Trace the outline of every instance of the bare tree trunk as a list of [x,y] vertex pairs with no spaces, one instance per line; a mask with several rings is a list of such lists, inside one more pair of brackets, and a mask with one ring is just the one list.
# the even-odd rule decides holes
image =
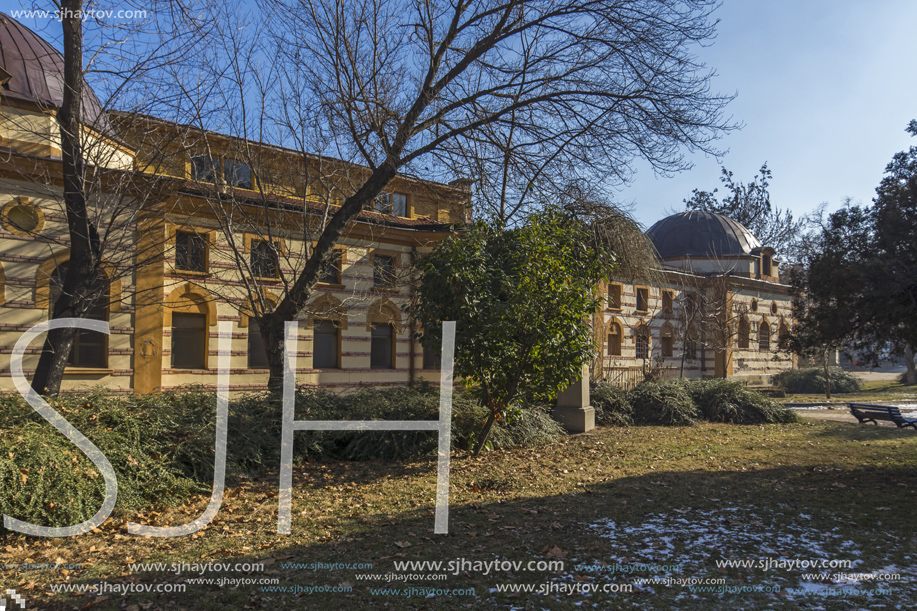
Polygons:
[[906,384],[911,385],[917,384],[917,367],[915,367],[914,356],[914,351],[910,344],[906,344],[904,348],[904,356],[906,369],[905,382]]
[[826,348],[823,354],[824,371],[825,383],[825,391],[826,399],[831,400],[831,387],[829,361],[829,349]]
[[485,444],[489,436],[491,430],[496,420],[497,413],[491,409],[491,412],[486,421],[479,438],[472,452],[473,456],[478,456]]
[[[82,26],[80,18],[83,0],[66,0],[61,4],[62,14],[64,69],[64,87],[62,103],[57,116],[61,139],[64,197],[71,245],[70,260],[61,293],[53,307],[52,318],[82,317],[87,309],[87,298],[99,269],[100,242],[98,232],[90,220],[86,203],[83,168],[81,99],[83,84],[82,57]],[[77,330],[66,328],[48,332],[32,382],[32,389],[42,394],[55,394],[59,392],[64,371]]]

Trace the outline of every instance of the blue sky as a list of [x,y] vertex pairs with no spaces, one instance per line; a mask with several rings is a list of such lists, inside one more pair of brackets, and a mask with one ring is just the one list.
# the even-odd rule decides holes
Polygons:
[[[743,182],[750,180],[765,160],[773,173],[770,190],[773,204],[802,215],[824,201],[834,210],[845,196],[869,204],[891,155],[917,143],[903,130],[911,119],[917,118],[917,36],[913,35],[917,17],[917,3],[912,0],[865,1],[785,0],[758,1],[728,0],[716,13],[720,20],[717,39],[712,46],[698,50],[699,57],[719,74],[713,81],[715,91],[738,94],[726,112],[746,127],[719,140],[719,148],[729,151],[720,161]],[[621,202],[634,204],[633,213],[647,227],[671,210],[681,210],[694,187],[709,190],[719,186],[719,161],[700,154],[690,158],[695,168],[671,178],[655,178],[652,169],[640,163],[634,181],[616,195]]]
[[[736,180],[749,181],[765,160],[772,171],[771,194],[773,204],[802,215],[824,201],[836,209],[846,195],[862,203],[870,202],[885,167],[894,153],[915,144],[903,130],[910,119],[917,118],[917,39],[912,29],[917,20],[917,3],[913,0],[771,0],[767,1],[727,0],[715,15],[720,19],[717,39],[709,46],[698,50],[699,58],[719,74],[713,81],[714,91],[739,94],[725,112],[745,127],[719,140],[718,147],[729,151],[720,160],[700,154],[689,157],[695,168],[672,177],[657,177],[648,165],[638,163],[634,181],[615,195],[619,202],[633,205],[633,215],[647,227],[671,211],[681,210],[694,187],[709,190],[719,186],[720,162],[734,172]],[[30,7],[30,1],[0,0],[4,11]],[[25,22],[45,34],[49,25]]]

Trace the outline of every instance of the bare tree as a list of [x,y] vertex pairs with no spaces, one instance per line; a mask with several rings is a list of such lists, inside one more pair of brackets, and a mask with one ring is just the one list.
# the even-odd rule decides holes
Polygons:
[[[188,42],[197,40],[190,30],[185,5],[180,2],[148,2],[141,10],[168,8],[175,10],[182,27],[163,30],[163,23],[177,24],[161,18],[119,23],[105,21],[115,14],[115,8],[99,1],[87,6],[80,0],[66,0],[46,6],[61,24],[61,57],[49,50],[41,60],[62,73],[62,95],[55,119],[60,141],[60,161],[51,158],[21,170],[24,182],[29,183],[33,192],[47,198],[59,198],[66,217],[67,236],[42,236],[50,244],[69,245],[66,272],[57,275],[50,318],[85,318],[98,302],[108,299],[110,285],[143,264],[147,251],[138,247],[134,237],[138,227],[143,224],[148,202],[163,195],[156,177],[134,171],[133,160],[117,138],[109,122],[105,104],[101,104],[87,84],[88,74],[93,73],[109,104],[133,95],[135,100],[144,100],[143,85],[164,64],[178,60]],[[39,393],[57,394],[77,331],[71,327],[48,332],[31,385]],[[91,24],[92,45],[85,45],[85,24]],[[26,131],[31,128],[26,120],[18,129]],[[118,11],[132,4],[125,2],[117,4]],[[47,131],[37,135],[48,138]]]
[[[649,160],[661,173],[685,168],[682,148],[711,151],[713,139],[730,127],[719,115],[729,97],[713,95],[709,88],[710,73],[693,59],[691,45],[708,43],[715,30],[709,16],[716,4],[703,0],[668,2],[656,0],[511,0],[447,3],[431,0],[413,2],[274,0],[263,18],[271,26],[239,28],[240,10],[227,7],[202,70],[185,81],[174,119],[220,131],[228,125],[302,153],[303,160],[322,155],[364,168],[347,170],[349,185],[302,223],[302,242],[315,242],[303,264],[285,282],[284,296],[260,320],[271,368],[269,387],[278,388],[281,381],[283,324],[303,311],[345,228],[399,175],[448,180],[461,173],[489,189],[493,160],[506,169],[498,191],[519,193],[511,207],[522,210],[531,198],[551,191],[525,188],[526,180],[540,186],[542,177],[585,177],[594,183],[613,183],[629,176],[629,164],[635,156]],[[244,49],[253,62],[242,64],[233,49]],[[511,214],[509,195],[502,197],[504,215]],[[309,185],[322,183],[322,177],[308,174]],[[259,79],[254,68],[259,61],[265,70]],[[245,14],[246,24],[258,17]]]

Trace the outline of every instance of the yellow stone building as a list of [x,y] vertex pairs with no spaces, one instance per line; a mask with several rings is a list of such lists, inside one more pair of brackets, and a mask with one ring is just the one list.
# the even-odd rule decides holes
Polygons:
[[659,266],[648,280],[615,279],[602,287],[606,309],[596,317],[597,340],[603,345],[598,376],[625,388],[639,382],[649,368],[664,377],[729,377],[755,386],[771,384],[771,375],[795,366],[784,337],[792,325],[792,302],[788,286],[780,281],[777,254],[772,247],[763,246],[743,225],[727,217],[703,211],[688,211],[665,217],[647,231],[659,258]]
[[[105,112],[88,86],[83,95],[88,194],[109,262],[99,283],[108,297],[94,306],[90,317],[110,322],[111,335],[82,331],[72,351],[63,386],[66,392],[100,385],[119,392],[153,392],[190,384],[215,385],[217,321],[233,323],[231,391],[264,390],[268,375],[260,334],[250,318],[253,308],[268,308],[284,295],[285,286],[304,265],[324,218],[366,178],[368,168],[141,116]],[[386,189],[386,193],[350,225],[336,249],[336,267],[325,273],[300,321],[298,384],[342,389],[362,385],[400,385],[439,373],[436,355],[424,354],[400,308],[411,296],[406,274],[412,259],[421,255],[468,218],[470,190],[466,182],[444,184],[398,177]],[[67,224],[62,201],[61,156],[56,119],[63,89],[62,56],[41,38],[6,15],[0,14],[0,317],[0,390],[12,390],[10,354],[21,333],[47,318],[69,258]],[[26,377],[34,370],[41,347],[38,341],[28,349],[24,363]]]

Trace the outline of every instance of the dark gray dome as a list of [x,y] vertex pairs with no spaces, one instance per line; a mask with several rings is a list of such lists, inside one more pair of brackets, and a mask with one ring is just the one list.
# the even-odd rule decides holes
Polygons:
[[[57,108],[62,104],[64,84],[63,71],[63,56],[47,42],[34,32],[6,14],[0,11],[0,67],[11,76],[0,90],[1,97],[23,100]],[[83,122],[109,135],[114,133],[99,101],[89,86],[84,82],[82,93],[82,106]]]
[[739,223],[725,216],[709,212],[693,210],[672,215],[659,221],[648,230],[647,234],[653,243],[661,259],[668,259],[689,256],[734,256],[748,254],[762,245],[749,230]]

